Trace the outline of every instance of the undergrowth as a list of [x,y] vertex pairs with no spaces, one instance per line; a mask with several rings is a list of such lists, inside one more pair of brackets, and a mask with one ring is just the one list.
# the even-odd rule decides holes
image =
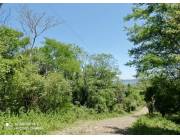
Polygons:
[[157,115],[149,116],[150,115],[143,116],[136,121],[131,128],[128,129],[128,133],[131,134],[140,134],[149,135],[147,134],[152,135],[173,135],[180,134],[180,125],[166,118],[161,116],[158,113]]
[[20,116],[14,115],[10,115],[2,113],[0,113],[0,134],[27,134],[48,134],[50,131],[63,129],[64,128],[70,124],[78,120],[98,120],[111,117],[119,116],[126,113],[122,111],[120,114],[120,112],[104,113],[97,113],[92,109],[88,109],[85,107],[70,106],[70,107],[59,110],[61,111],[50,113],[44,113],[32,111],[28,112],[30,113],[25,113],[18,115]]

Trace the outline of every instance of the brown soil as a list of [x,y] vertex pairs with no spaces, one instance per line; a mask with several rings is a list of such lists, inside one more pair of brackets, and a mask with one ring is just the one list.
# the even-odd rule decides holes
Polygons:
[[146,114],[148,111],[146,107],[145,107],[140,110],[128,115],[114,118],[107,119],[95,121],[80,121],[76,122],[71,126],[61,131],[56,131],[51,133],[53,134],[60,135],[68,135],[66,134],[73,135],[77,134],[92,135],[97,135],[102,134],[100,135],[111,134],[128,134],[127,132],[127,128],[132,126],[133,122],[135,122],[139,116]]

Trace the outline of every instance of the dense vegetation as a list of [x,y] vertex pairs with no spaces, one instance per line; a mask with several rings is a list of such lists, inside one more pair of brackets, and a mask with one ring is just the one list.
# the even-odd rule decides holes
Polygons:
[[100,120],[106,118],[114,117],[119,116],[126,114],[127,113],[119,113],[115,112],[109,113],[108,112],[104,113],[98,113],[93,109],[89,109],[83,106],[79,107],[72,105],[60,110],[55,113],[54,112],[50,113],[46,113],[36,112],[31,110],[30,112],[26,113],[20,113],[22,114],[18,116],[16,115],[9,115],[1,113],[0,120],[1,120],[0,127],[0,134],[37,134],[35,135],[42,134],[50,134],[54,132],[54,130],[58,130],[58,131],[66,127],[69,127],[74,122],[78,120]]
[[[0,40],[1,44],[1,83],[1,111],[6,112],[8,111],[12,114],[18,114],[21,112],[19,111],[26,112],[33,109],[37,109],[42,112],[55,111],[62,108],[67,105],[72,103],[78,105],[82,105],[89,108],[93,108],[98,112],[110,112],[114,110],[118,104],[122,104],[123,101],[128,102],[126,98],[127,96],[131,99],[136,98],[137,93],[132,93],[131,88],[127,88],[123,85],[121,83],[118,76],[119,72],[116,66],[115,67],[113,56],[106,54],[99,54],[90,56],[87,64],[81,65],[85,63],[80,58],[82,51],[81,49],[75,46],[61,43],[55,40],[46,38],[43,46],[39,48],[34,48],[30,51],[28,49],[24,50],[28,44],[29,40],[21,33],[13,29],[3,26],[0,29],[1,36]],[[31,58],[29,58],[30,53],[31,53]]]
[[[173,119],[168,119],[168,116],[167,118],[163,117],[158,114],[153,114],[155,115],[151,115],[143,116],[137,120],[138,121],[134,123],[132,127],[128,129],[129,134],[133,134],[138,135],[138,134],[155,135],[171,135],[180,134],[180,126],[177,122],[172,120]],[[180,118],[179,117],[177,118],[176,116],[176,120]]]
[[[180,109],[180,24],[180,4],[138,4],[134,6],[132,14],[130,14],[124,19],[134,21],[134,25],[127,29],[130,42],[133,42],[136,47],[130,50],[129,53],[134,59],[127,64],[132,65],[137,68],[138,76],[147,81],[147,86],[144,91],[145,91],[145,100],[150,113],[152,116],[154,112],[160,112],[164,118],[154,117],[144,117],[137,121],[134,126],[135,127],[134,131],[137,131],[137,134],[179,134],[179,126],[165,119],[167,116],[170,117],[174,115],[179,115]],[[173,128],[178,129],[171,132],[166,129],[172,130]],[[164,130],[155,129],[158,127]]]
[[[59,128],[63,128],[66,124],[71,123],[80,118],[84,119],[104,117],[117,115],[125,111],[128,112],[135,110],[139,106],[144,104],[143,99],[145,100],[150,114],[139,119],[129,131],[133,134],[163,134],[180,134],[179,121],[173,117],[179,117],[180,109],[180,4],[136,4],[133,8],[132,13],[125,17],[125,20],[134,22],[134,25],[126,27],[129,40],[136,46],[128,52],[133,59],[126,64],[137,68],[137,76],[141,82],[136,85],[123,85],[119,77],[120,73],[116,61],[112,55],[103,53],[91,55],[78,46],[71,44],[66,44],[54,39],[45,38],[40,47],[36,42],[37,38],[51,27],[55,27],[58,23],[53,21],[53,19],[46,18],[45,14],[35,13],[32,10],[24,9],[20,13],[22,29],[18,30],[13,27],[6,24],[7,19],[1,22],[0,29],[0,119],[1,119],[0,130],[1,134],[43,134],[50,130]],[[23,122],[27,122],[26,119],[39,125],[44,129],[32,130],[7,129],[9,123],[17,125],[17,121]],[[25,36],[24,30],[30,34]],[[0,10],[4,6],[0,5]]]
[[[45,20],[40,20],[45,16],[38,16],[38,13],[34,14],[29,10],[25,10],[21,16],[24,20],[23,24],[25,29],[32,34],[27,36],[18,30],[4,24],[0,26],[0,95],[1,127],[0,125],[1,134],[37,134],[44,133],[57,128],[61,128],[65,124],[71,123],[77,119],[86,117],[86,120],[94,115],[96,119],[100,116],[111,116],[115,113],[120,114],[125,111],[129,112],[134,110],[139,106],[143,104],[143,97],[141,88],[134,86],[127,86],[122,84],[119,77],[120,72],[112,55],[101,53],[102,54],[89,55],[79,47],[75,45],[63,43],[53,39],[45,38],[43,43],[40,47],[36,45],[36,38],[50,25],[46,23],[43,31],[40,31],[38,23]],[[41,126],[42,130],[37,130],[21,129],[15,128],[19,122],[28,122],[37,124]]]

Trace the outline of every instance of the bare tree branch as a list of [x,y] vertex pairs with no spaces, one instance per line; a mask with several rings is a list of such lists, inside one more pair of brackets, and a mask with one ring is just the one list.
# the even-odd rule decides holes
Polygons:
[[60,24],[60,22],[53,17],[49,17],[45,12],[41,13],[37,13],[33,11],[27,7],[23,6],[25,7],[22,7],[19,13],[19,17],[20,19],[19,21],[24,32],[29,34],[31,40],[30,44],[30,48],[31,50],[33,49],[37,38],[43,33],[49,29],[56,26]]

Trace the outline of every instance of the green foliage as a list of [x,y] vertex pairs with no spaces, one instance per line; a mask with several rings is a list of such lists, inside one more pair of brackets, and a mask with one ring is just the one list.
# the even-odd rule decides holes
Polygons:
[[180,98],[179,96],[180,74],[180,61],[179,63],[180,47],[179,43],[180,35],[180,27],[179,23],[180,15],[180,4],[136,4],[133,9],[133,12],[124,19],[128,20],[132,20],[135,22],[133,26],[127,28],[128,35],[131,42],[133,42],[136,47],[129,50],[129,55],[133,57],[133,60],[127,63],[136,67],[139,74],[145,74],[147,80],[151,80],[150,84],[145,91],[146,91],[145,98],[150,113],[153,113],[155,110],[160,112],[163,116],[167,113],[174,113],[179,111],[179,102]]
[[23,48],[24,47],[29,43],[29,39],[23,37],[23,33],[19,32],[15,30],[4,26],[0,26],[0,37],[1,35],[0,40],[0,56],[2,56],[4,58],[11,58],[18,54],[19,49]]
[[145,72],[149,74],[154,74],[155,72],[159,73],[161,71],[170,75],[172,73],[177,73],[179,66],[178,57],[180,53],[179,52],[179,30],[180,30],[179,21],[180,13],[179,4],[137,4],[133,9],[133,13],[127,16],[125,20],[134,20],[135,24],[131,27],[127,29],[129,38],[129,40],[133,42],[137,47],[130,50],[129,53],[135,60],[129,62],[129,65],[133,65],[137,67],[138,72]]
[[[86,99],[83,103],[88,106],[88,107],[93,108],[98,112],[104,112],[111,111],[113,110],[113,106],[116,104],[115,89],[114,84],[117,79],[118,74],[119,74],[113,57],[111,56],[113,55],[103,54],[96,54],[98,55],[93,55],[89,58],[89,62],[85,67],[84,65],[82,79],[83,80],[82,85],[82,89],[81,96],[84,96],[85,94]],[[82,102],[81,100],[79,101]]]
[[[80,64],[78,60],[77,59],[77,54],[78,54],[76,49],[73,45],[67,44],[62,43],[55,40],[46,38],[44,48],[43,46],[40,50],[40,52],[42,56],[39,57],[43,64],[44,65],[39,67],[43,70],[40,70],[42,73],[45,69],[47,74],[49,70],[50,71],[56,71],[63,72],[66,78],[71,78],[73,77],[73,73],[81,71],[80,70]],[[46,68],[43,68],[44,67]]]
[[[120,114],[124,113],[124,110],[128,111],[135,110],[141,103],[138,101],[140,100],[139,89],[131,88],[132,92],[126,93],[126,86],[122,84],[119,78],[120,72],[113,56],[109,54],[104,54],[86,55],[86,59],[84,59],[84,51],[76,46],[59,42],[53,39],[46,38],[42,47],[38,48],[27,49],[27,45],[29,44],[29,38],[25,38],[22,33],[10,28],[4,26],[0,26],[0,107],[0,134],[44,134],[51,130],[62,128],[78,119],[100,119],[113,116],[117,116]],[[30,125],[26,125],[16,128],[20,124],[26,122],[31,123]],[[30,129],[37,126],[42,129]],[[5,123],[11,123],[7,127]],[[74,107],[72,104],[78,105]],[[27,128],[23,130],[20,128]],[[134,109],[131,109],[133,105]]]
[[101,112],[105,112],[112,111],[114,106],[116,102],[116,100],[114,92],[111,90],[109,90],[105,89],[107,90],[102,90],[94,93],[92,90],[92,92],[90,91],[91,92],[88,99],[88,103],[89,107],[95,108],[96,111],[100,113]]
[[178,78],[177,80],[166,79],[168,78],[166,77],[157,77],[152,80],[152,86],[148,87],[145,95],[145,99],[148,104],[150,104],[152,105],[148,107],[153,107],[150,109],[154,109],[153,108],[161,113],[163,116],[168,113],[174,113],[179,111],[180,105],[179,101],[180,97],[179,88],[180,90],[179,84],[180,86]]
[[44,91],[41,96],[39,101],[39,105],[42,112],[50,111],[54,111],[58,108],[62,108],[64,106],[68,103],[71,103],[71,88],[69,82],[64,79],[63,75],[62,75],[58,73],[49,73],[46,77],[44,84]]
[[132,128],[129,128],[128,131],[129,134],[144,135],[173,135],[180,134],[180,125],[177,124],[160,116],[144,116],[140,118],[133,124]]
[[21,53],[18,51],[29,43],[28,38],[23,38],[23,34],[14,30],[4,26],[0,26],[0,36],[1,34],[0,41],[0,110],[2,111],[6,111],[14,107],[16,103],[16,100],[14,100],[13,95],[14,93],[11,86],[13,81],[13,76],[14,76],[17,69],[22,66],[21,61],[21,57],[17,54]]
[[141,90],[136,88],[134,85],[134,87],[128,86],[127,88],[126,95],[122,102],[124,110],[128,112],[134,111],[135,110],[140,106],[144,104],[143,101],[144,99],[142,94],[141,96]]
[[[97,114],[94,110],[90,109],[88,109],[85,107],[68,106],[63,108],[59,111],[55,113],[49,113],[47,114],[39,112],[39,113],[36,112],[31,110],[29,113],[23,113],[19,116],[15,115],[8,116],[7,114],[0,113],[0,133],[1,135],[8,134],[15,135],[24,134],[22,135],[31,134],[35,135],[38,134],[49,134],[51,131],[58,130],[62,129],[66,127],[77,120],[99,120],[105,118],[117,116],[120,116],[122,113],[121,114],[117,113],[107,113]],[[7,125],[8,122],[8,127]]]
[[[12,88],[11,91],[13,91],[10,96],[14,97],[10,100],[12,101],[16,101],[14,105],[17,109],[16,108],[16,112],[17,114],[20,108],[22,109],[23,108],[26,113],[29,109],[35,108],[37,107],[38,101],[43,91],[44,87],[44,78],[35,73],[33,73],[34,66],[30,65],[27,65],[24,69],[19,71],[17,70],[14,76],[13,77],[13,81],[11,87]],[[13,107],[11,104],[9,107]],[[13,108],[12,111],[14,111]]]

